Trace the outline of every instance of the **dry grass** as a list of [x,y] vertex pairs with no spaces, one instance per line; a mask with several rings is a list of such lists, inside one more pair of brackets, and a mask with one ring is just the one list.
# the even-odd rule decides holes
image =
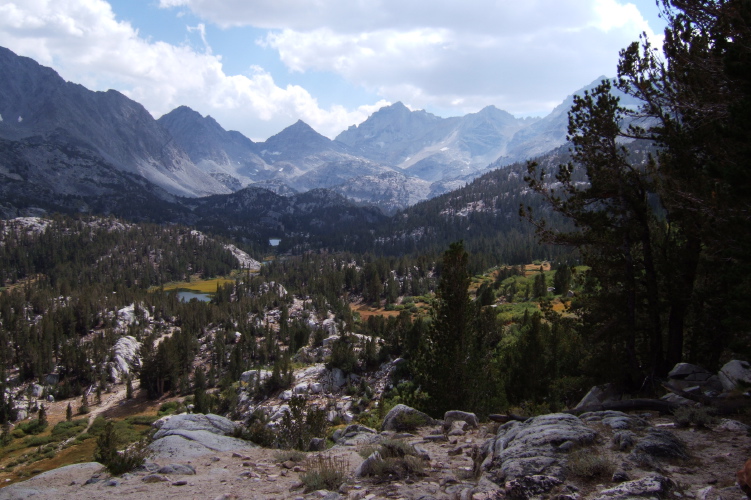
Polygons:
[[349,462],[343,457],[336,457],[319,454],[309,458],[306,462],[306,472],[300,475],[300,479],[305,488],[305,492],[310,492],[320,490],[326,490],[337,491],[345,479],[349,470]]
[[610,479],[615,471],[615,465],[611,459],[605,455],[596,453],[593,449],[588,448],[576,450],[569,455],[568,460],[568,469],[570,473],[578,477],[586,480],[603,479]]
[[215,293],[217,289],[217,286],[222,286],[235,283],[235,280],[230,278],[215,278],[211,279],[197,279],[186,282],[175,282],[164,285],[164,291],[177,290],[187,290],[204,293]]

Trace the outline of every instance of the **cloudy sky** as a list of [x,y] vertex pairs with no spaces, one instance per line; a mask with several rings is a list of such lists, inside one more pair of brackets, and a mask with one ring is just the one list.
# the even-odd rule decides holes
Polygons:
[[350,125],[359,123],[380,107],[400,100],[413,109],[424,109],[441,116],[459,116],[492,104],[517,116],[543,116],[568,95],[603,75],[614,76],[618,51],[644,32],[654,39],[663,30],[654,0],[106,0],[0,0],[0,45],[55,69],[62,77],[95,90],[117,89],[145,106],[156,118],[182,104],[215,118],[225,129],[238,130],[254,140],[263,140],[300,119],[331,139]]

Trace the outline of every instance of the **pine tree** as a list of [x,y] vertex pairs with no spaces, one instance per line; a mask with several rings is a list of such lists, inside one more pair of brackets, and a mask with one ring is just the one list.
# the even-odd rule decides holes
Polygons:
[[491,363],[492,351],[488,348],[485,329],[477,329],[476,309],[469,296],[468,254],[461,241],[451,244],[443,256],[440,279],[436,293],[436,305],[433,311],[432,323],[425,334],[427,338],[418,343],[418,352],[414,363],[417,381],[430,398],[425,409],[439,417],[447,410],[463,409],[486,415],[493,407],[498,408],[504,400],[499,380],[500,374]]
[[194,377],[194,413],[208,413],[210,410],[208,397],[206,391],[206,378],[203,370],[200,366],[195,368]]
[[72,421],[73,415],[72,407],[71,406],[70,402],[69,402],[66,408],[66,421],[68,421],[68,422]]
[[78,410],[79,415],[80,414],[85,414],[89,413],[89,405],[88,398],[85,391],[83,392],[81,399],[81,404]]

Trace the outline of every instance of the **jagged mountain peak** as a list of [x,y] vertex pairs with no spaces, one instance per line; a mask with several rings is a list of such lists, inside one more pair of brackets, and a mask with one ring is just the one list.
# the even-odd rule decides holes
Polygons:
[[157,122],[143,106],[115,90],[100,92],[91,91],[80,85],[64,81],[54,70],[42,66],[31,59],[18,56],[8,49],[1,49],[0,55],[0,115],[13,118],[0,121],[0,137],[13,141],[34,137],[84,147],[92,151],[96,157],[119,170],[140,176],[174,194],[190,196],[227,192],[226,188],[195,167],[186,153],[172,142],[169,133]]

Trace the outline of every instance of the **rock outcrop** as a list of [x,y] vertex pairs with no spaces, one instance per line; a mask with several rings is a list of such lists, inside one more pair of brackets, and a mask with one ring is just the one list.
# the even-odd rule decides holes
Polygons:
[[236,430],[236,424],[221,416],[210,414],[182,414],[164,417],[153,424],[158,430],[154,435],[154,441],[148,446],[155,458],[177,458],[182,459],[204,455],[219,451],[228,451],[248,449],[257,446],[249,442],[229,436]]

